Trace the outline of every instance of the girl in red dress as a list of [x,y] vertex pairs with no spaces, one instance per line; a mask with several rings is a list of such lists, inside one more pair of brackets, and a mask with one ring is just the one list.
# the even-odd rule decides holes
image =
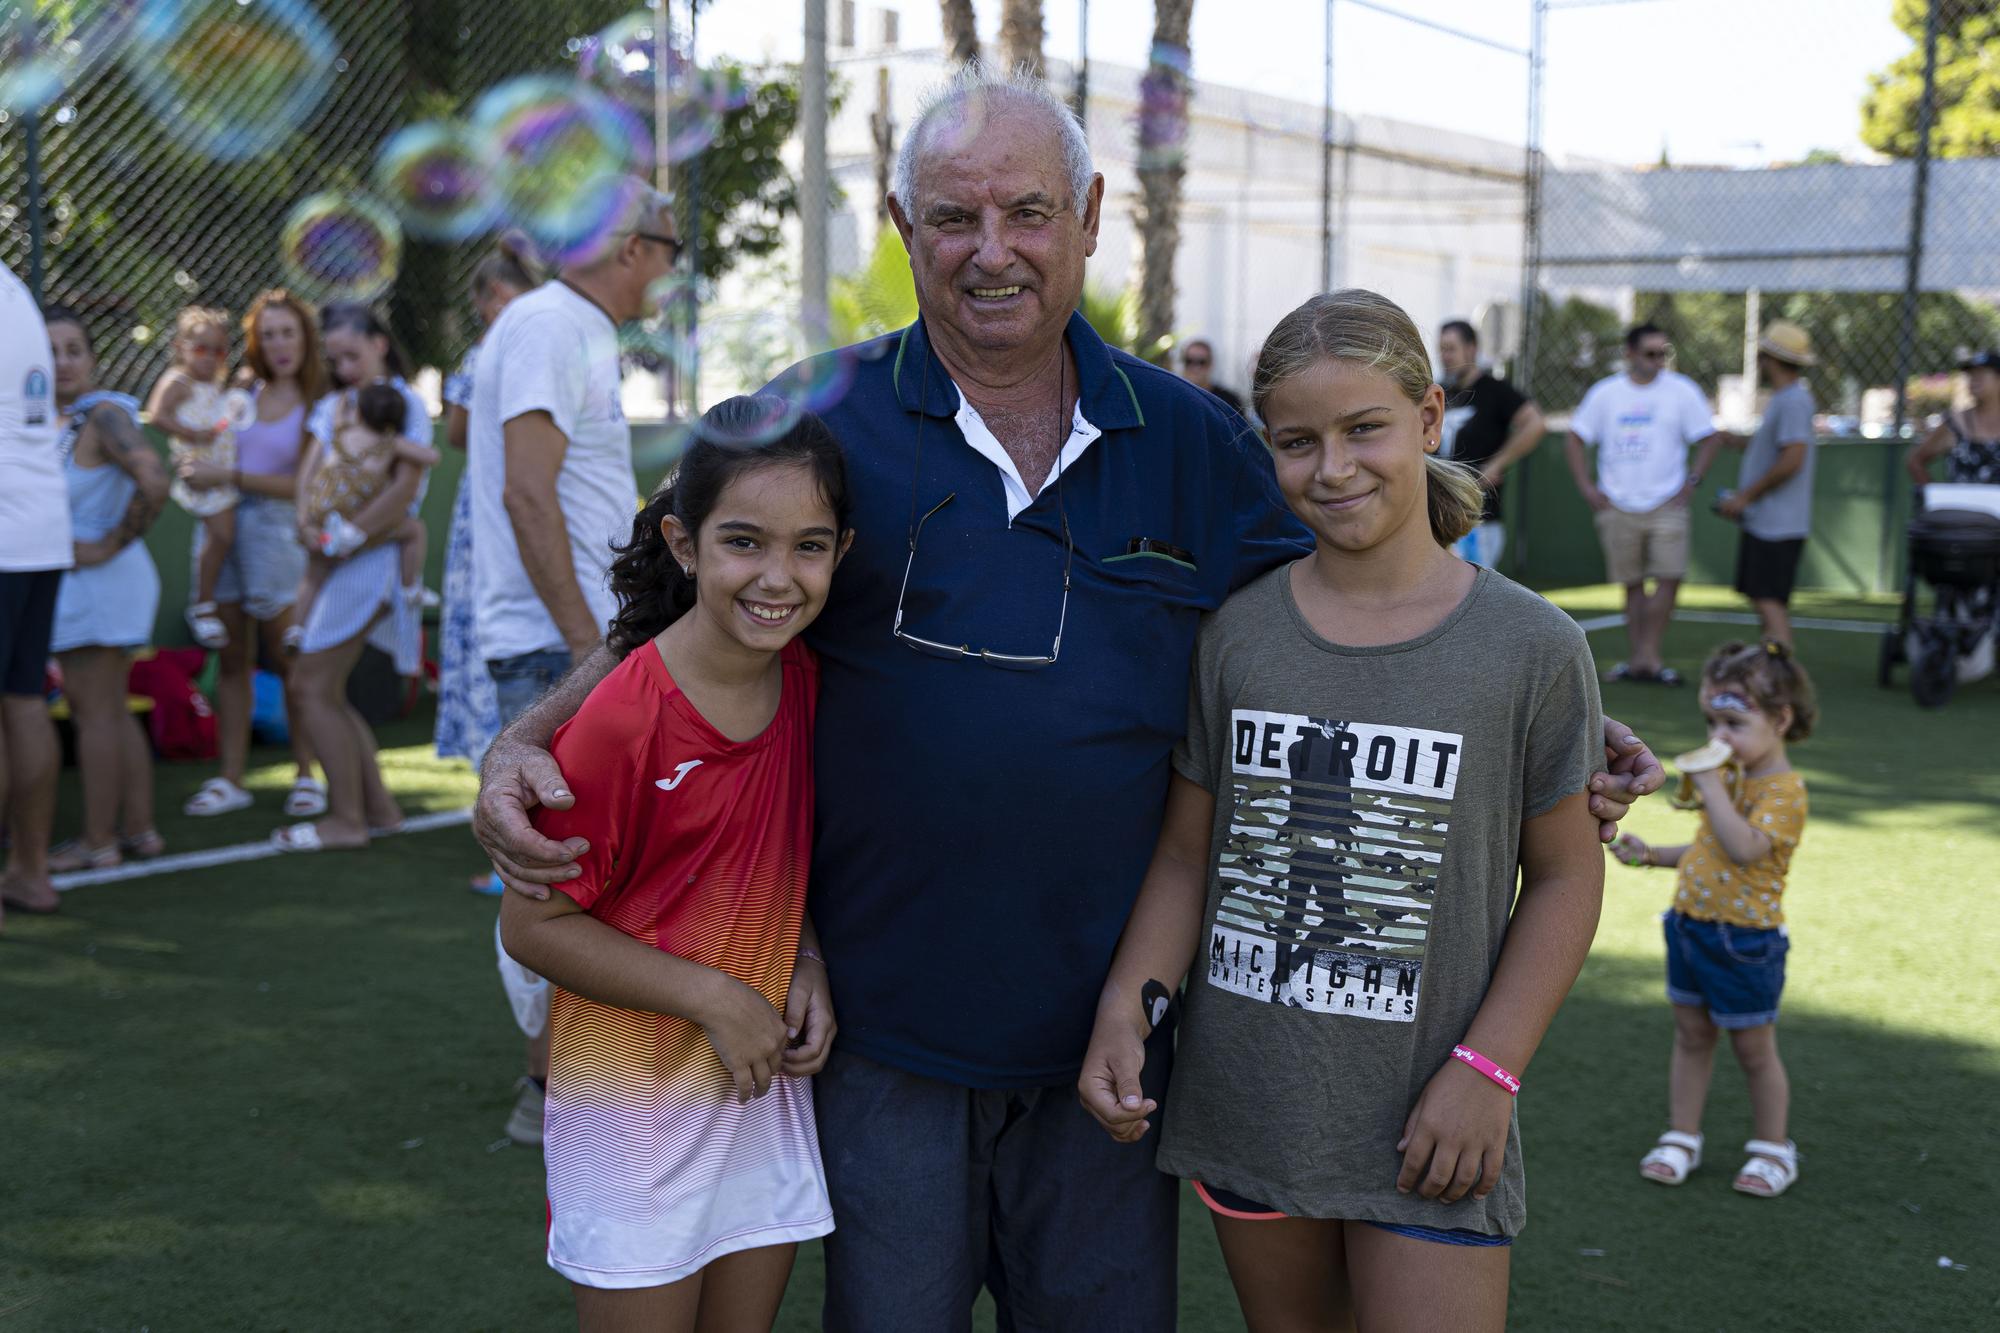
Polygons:
[[811,415],[766,443],[774,400],[736,398],[712,408],[669,482],[646,504],[610,573],[621,606],[607,640],[622,661],[555,736],[553,751],[576,798],[569,811],[540,810],[535,824],[547,837],[587,839],[580,873],[543,901],[507,894],[500,923],[507,951],[554,984],[545,1142],[549,1206],[548,1263],[574,1284],[582,1328],[767,1328],[775,1317],[799,1241],[827,1234],[833,1222],[817,1148],[809,1077],[823,1065],[834,1030],[826,973],[804,905],[812,839],[815,658],[797,637],[823,607],[833,573],[850,541],[845,467],[836,441]]

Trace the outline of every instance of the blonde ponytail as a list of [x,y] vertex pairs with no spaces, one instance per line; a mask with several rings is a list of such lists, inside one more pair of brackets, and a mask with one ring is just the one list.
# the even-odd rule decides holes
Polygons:
[[1434,538],[1441,546],[1449,547],[1475,529],[1481,521],[1484,513],[1485,493],[1477,472],[1464,464],[1427,454],[1425,462],[1428,518]]

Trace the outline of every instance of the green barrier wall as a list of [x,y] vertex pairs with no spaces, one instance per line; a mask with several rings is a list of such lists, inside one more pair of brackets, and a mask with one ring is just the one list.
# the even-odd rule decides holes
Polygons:
[[[1844,439],[1819,442],[1811,533],[1800,570],[1800,587],[1854,594],[1898,592],[1906,557],[1904,534],[1910,508],[1910,488],[1900,462],[1910,442]],[[1604,566],[1590,511],[1576,490],[1564,456],[1562,435],[1552,433],[1508,478],[1504,502],[1509,536],[1503,571],[1532,587],[1557,587],[1603,581]],[[1724,449],[1693,505],[1690,581],[1728,584],[1733,580],[1738,527],[1710,512],[1715,493],[1733,488],[1742,454]]]
[[[1908,442],[1829,440],[1820,443],[1812,531],[1801,569],[1801,587],[1863,594],[1899,591],[1906,552],[1902,536],[1909,512],[1909,489],[1899,462]],[[1553,434],[1510,475],[1504,499],[1509,535],[1503,570],[1531,587],[1559,587],[1603,580],[1603,564],[1589,510],[1577,493],[1564,460],[1562,436]],[[190,578],[189,555],[194,520],[170,503],[146,538],[161,574],[162,597],[155,642],[164,647],[191,643],[183,618]],[[1737,528],[1709,512],[1715,492],[1733,486],[1740,454],[1725,450],[1707,481],[1694,511],[1690,581],[1728,584],[1732,580]],[[425,579],[427,586],[440,588],[450,513],[464,471],[465,455],[446,446],[441,427],[436,441],[443,460],[432,473],[422,512],[430,536]],[[665,428],[634,425],[635,450],[643,461],[640,480],[649,490],[671,462],[671,440]]]

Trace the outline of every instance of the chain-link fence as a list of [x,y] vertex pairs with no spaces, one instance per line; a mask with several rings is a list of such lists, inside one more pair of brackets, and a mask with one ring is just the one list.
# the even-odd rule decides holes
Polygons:
[[[584,37],[631,9],[631,0],[330,0],[311,7],[300,0],[20,0],[0,6],[8,41],[0,94],[0,259],[23,278],[39,266],[44,299],[77,308],[97,334],[103,384],[141,393],[166,364],[173,318],[186,305],[219,306],[239,314],[259,290],[291,281],[283,261],[286,215],[308,195],[365,188],[381,143],[404,123],[460,112],[483,90],[524,71],[563,70]],[[475,336],[465,302],[466,281],[486,238],[480,233],[455,242],[408,238],[386,301],[396,331],[422,363],[450,366]],[[32,198],[42,201],[39,239],[31,213]]]
[[[1529,286],[1541,293],[1533,314],[1533,363],[1516,369],[1547,409],[1570,409],[1594,380],[1622,369],[1622,331],[1643,321],[1663,327],[1673,344],[1675,367],[1698,382],[1727,421],[1755,416],[1757,330],[1776,318],[1804,327],[1819,359],[1810,377],[1828,435],[1906,433],[1949,405],[1955,388],[1950,372],[1967,350],[2000,344],[2000,264],[1990,244],[1992,218],[2000,214],[2000,162],[1992,144],[1941,132],[1955,99],[1976,97],[1978,49],[1998,7],[1990,0],[1923,0],[1892,6],[1882,0],[1767,0],[1756,8],[1761,41],[1729,40],[1743,10],[1727,0],[1667,0],[1614,4],[1540,0],[1546,32],[1545,92],[1572,126],[1583,98],[1598,97],[1589,151],[1550,151],[1544,162]],[[1650,70],[1625,69],[1619,96],[1603,97],[1606,51],[1660,51]],[[1925,107],[1923,49],[1928,15],[1947,71]],[[1690,34],[1701,34],[1699,67],[1678,66],[1665,52]],[[1658,140],[1658,117],[1632,112],[1666,104],[1683,113]],[[1853,73],[1855,41],[1867,42],[1876,75]],[[1931,161],[1919,163],[1922,121],[1932,120]],[[1870,149],[1843,151],[1858,129]],[[1675,136],[1694,146],[1676,153]]]

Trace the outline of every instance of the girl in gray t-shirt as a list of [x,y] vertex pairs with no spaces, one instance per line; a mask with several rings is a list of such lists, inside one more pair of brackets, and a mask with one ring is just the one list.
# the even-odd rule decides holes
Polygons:
[[1179,749],[1160,842],[1105,986],[1079,1086],[1086,1107],[1122,1142],[1140,1140],[1156,1107],[1139,1089],[1145,1039],[1185,978],[1185,1005],[1158,1159],[1161,1169],[1194,1181],[1210,1209],[1245,1316],[1252,1326],[1378,1321],[1390,1307],[1415,1327],[1502,1328],[1511,1240],[1526,1218],[1515,1101],[1521,1076],[1582,964],[1597,922],[1604,870],[1587,788],[1603,765],[1596,674],[1581,630],[1545,600],[1448,550],[1480,517],[1481,495],[1469,472],[1434,458],[1444,404],[1416,327],[1387,299],[1358,289],[1315,297],[1278,324],[1261,354],[1252,390],[1288,504],[1316,535],[1314,553],[1241,589],[1203,625],[1196,652],[1188,735]]

